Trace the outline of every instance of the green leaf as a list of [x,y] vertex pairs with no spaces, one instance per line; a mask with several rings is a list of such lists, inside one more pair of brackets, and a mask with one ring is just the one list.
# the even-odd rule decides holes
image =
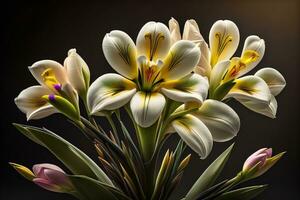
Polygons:
[[186,196],[186,200],[193,200],[197,199],[200,194],[214,184],[214,183],[220,174],[224,167],[232,151],[234,144],[233,144],[225,150],[206,170],[203,173],[194,184],[187,194]]
[[264,191],[267,187],[267,185],[258,185],[256,186],[252,186],[238,189],[227,192],[216,198],[215,200],[250,200],[254,198]]
[[35,127],[18,124],[13,124],[17,129],[27,137],[38,144],[42,145],[46,148],[54,155],[74,174],[78,174],[85,175],[97,179],[102,182],[107,184],[113,186],[112,182],[102,170],[98,166],[98,165],[79,149],[61,137],[52,132],[48,130]]
[[78,175],[71,175],[69,177],[74,186],[76,190],[77,191],[72,194],[78,198],[82,200],[97,200],[101,199],[110,200],[130,200],[130,198],[123,194],[118,190],[108,185],[102,183],[96,180],[86,176]]

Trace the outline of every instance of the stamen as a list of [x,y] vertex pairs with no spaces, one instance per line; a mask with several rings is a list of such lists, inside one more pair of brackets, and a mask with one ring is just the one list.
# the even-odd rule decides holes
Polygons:
[[55,84],[54,87],[55,90],[59,92],[59,90],[60,92],[62,88],[61,84]]
[[55,95],[54,94],[50,94],[48,97],[49,101],[55,101]]

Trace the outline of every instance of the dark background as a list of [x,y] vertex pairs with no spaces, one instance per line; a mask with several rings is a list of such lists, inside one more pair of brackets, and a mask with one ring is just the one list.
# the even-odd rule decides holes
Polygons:
[[[26,68],[34,62],[43,59],[51,59],[62,62],[67,54],[68,49],[75,47],[89,65],[93,80],[104,73],[113,71],[106,62],[101,50],[102,39],[106,33],[114,29],[124,30],[135,39],[140,28],[148,21],[152,20],[167,23],[170,17],[174,17],[183,25],[186,19],[195,18],[206,40],[211,26],[217,19],[231,19],[239,26],[241,37],[241,43],[238,52],[240,53],[243,41],[249,34],[256,34],[265,39],[266,43],[266,52],[263,60],[252,73],[263,67],[273,67],[279,70],[285,77],[287,81],[287,86],[281,95],[277,97],[279,105],[277,118],[273,120],[252,112],[235,102],[231,103],[241,118],[242,126],[236,141],[236,148],[223,174],[223,178],[229,178],[235,175],[241,168],[244,161],[249,154],[262,147],[273,147],[275,152],[288,151],[283,159],[265,175],[249,184],[259,184],[270,183],[270,188],[257,199],[277,200],[288,199],[298,199],[299,193],[299,130],[299,100],[300,50],[299,46],[300,28],[300,3],[296,0],[278,1],[274,0],[228,1],[219,2],[194,0],[160,2],[148,1],[118,1],[108,0],[95,3],[83,2],[52,1],[32,4],[12,1],[7,5],[2,5],[2,18],[3,22],[1,36],[2,61],[1,66],[1,155],[0,183],[1,185],[0,200],[72,199],[69,196],[48,192],[27,181],[17,174],[6,162],[11,161],[30,166],[36,163],[49,162],[62,166],[49,152],[28,140],[12,127],[11,122],[27,123],[24,115],[15,106],[13,100],[21,90],[37,83]],[[55,115],[42,120],[27,122],[32,125],[45,126],[66,138],[90,154],[94,154],[93,150],[80,134],[60,115]],[[187,171],[183,182],[176,192],[174,199],[179,199],[214,158],[222,152],[232,141],[225,143],[215,143],[214,149],[209,158],[203,161],[198,159],[195,153]],[[107,122],[101,121],[106,127]]]

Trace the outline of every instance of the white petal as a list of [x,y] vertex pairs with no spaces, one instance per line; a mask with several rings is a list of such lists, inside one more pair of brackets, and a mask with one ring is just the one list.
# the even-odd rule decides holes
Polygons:
[[256,101],[262,103],[269,104],[271,98],[271,94],[267,84],[266,84],[264,80],[259,77],[255,76],[246,76],[235,80],[235,84],[236,83],[233,87],[225,97],[224,99],[226,99],[232,97],[240,101],[240,100],[249,101],[247,100]]
[[130,107],[134,118],[137,124],[141,126],[142,127],[148,127],[154,124],[158,119],[165,105],[165,100],[164,96],[159,93],[147,93],[139,91],[132,98],[130,103]]
[[68,77],[69,80],[72,85],[79,93],[86,92],[87,89],[89,85],[90,77],[90,72],[88,67],[86,63],[76,51],[76,49],[70,49],[68,53],[68,57],[65,59],[64,64]]
[[203,77],[197,74],[190,74],[183,78],[176,81],[172,81],[168,82],[161,87],[163,87],[161,90],[164,95],[173,100],[179,102],[184,102],[184,103],[192,101],[201,103],[206,99],[208,91],[208,81],[206,77]]
[[177,119],[172,122],[173,127],[185,143],[201,157],[201,159],[205,159],[208,156],[212,149],[213,143],[213,139],[211,134],[208,128],[197,118],[191,115],[185,115],[184,117]]
[[137,65],[136,61],[137,57],[137,53],[135,45],[131,38],[124,32],[116,30],[114,30],[107,34],[106,35],[103,40],[102,45],[103,52],[106,59],[110,65],[115,71],[128,78],[133,79],[137,77]]
[[15,102],[18,108],[24,113],[26,113],[27,119],[27,120],[44,118],[52,114],[57,112],[57,110],[44,99],[43,100],[42,96],[53,93],[49,90],[49,89],[42,86],[32,86],[26,89],[25,89],[15,98]]
[[222,80],[225,73],[230,65],[230,61],[226,60],[224,61],[218,62],[214,67],[211,72],[210,79],[210,88],[212,91],[217,88],[220,84]]
[[92,114],[96,115],[101,114],[100,112],[104,110],[114,110],[119,108],[123,106],[128,103],[136,91],[136,84],[131,81],[117,74],[110,73],[101,76],[92,83],[88,91],[87,96],[87,100],[89,108]]
[[166,56],[170,48],[171,43],[170,34],[168,27],[163,24],[159,22],[154,22],[152,21],[145,24],[140,31],[138,35],[136,43],[138,54],[140,56],[146,56],[150,61],[154,61],[161,60]]
[[178,22],[177,23],[176,19],[172,18],[169,21],[169,26],[170,34],[171,44],[173,44],[178,41],[181,40],[181,36],[180,29]]
[[195,20],[191,19],[189,20],[187,20],[184,27],[183,38],[184,40],[188,40],[194,42],[200,49],[201,53],[201,57],[195,69],[195,72],[201,75],[210,77],[209,76],[211,68],[209,58],[210,60],[210,51],[207,44],[204,39],[200,32],[198,25]]
[[63,85],[68,82],[68,81],[65,69],[61,64],[55,61],[51,60],[43,60],[36,62],[31,66],[29,68],[30,71],[34,77],[41,85],[45,85],[45,82],[43,77],[42,76],[43,72],[50,69],[52,70],[58,82]]
[[233,109],[224,103],[223,103],[219,101],[209,99],[209,100],[204,101],[204,102],[201,106],[197,112],[193,113],[193,115],[200,119],[208,128],[210,131],[214,140],[215,141],[220,142],[224,142],[229,140],[236,136],[239,130],[240,126],[240,121],[239,117]]
[[272,118],[276,118],[277,108],[277,102],[274,96],[271,96],[271,99],[269,104],[262,103],[255,101],[240,101],[241,103],[249,109],[253,111],[269,117]]
[[248,37],[247,37],[244,44],[243,51],[241,56],[241,60],[246,66],[241,69],[238,73],[237,77],[240,77],[245,74],[252,70],[262,59],[264,55],[265,49],[265,41],[257,36],[253,35]]
[[265,68],[261,69],[255,73],[255,76],[261,77],[267,84],[268,85],[271,92],[274,96],[278,95],[283,89],[286,85],[286,83],[285,79],[280,72],[272,68]]
[[200,50],[196,45],[189,41],[186,41],[183,40],[176,42],[171,48],[168,55],[163,62],[162,72],[162,76],[167,80],[173,80],[184,77],[185,76],[192,72],[199,61],[201,54]]
[[214,23],[210,31],[209,36],[209,41],[211,52],[211,63],[212,67],[220,61],[224,60],[228,60],[232,57],[236,50],[238,46],[240,37],[238,28],[234,22],[227,20],[218,20],[218,21]]

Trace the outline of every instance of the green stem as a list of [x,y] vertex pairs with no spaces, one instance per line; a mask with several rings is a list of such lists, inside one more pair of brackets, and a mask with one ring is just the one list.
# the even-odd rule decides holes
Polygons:
[[145,163],[151,160],[154,154],[156,138],[156,135],[157,123],[156,123],[152,125],[152,126],[144,128],[137,125],[137,130],[138,128],[137,135],[138,139],[139,137],[140,144],[140,148],[142,152]]
[[113,134],[115,138],[117,143],[120,144],[120,141],[118,135],[117,129],[114,122],[112,118],[112,114],[107,114],[109,115],[106,115],[107,120],[108,120],[113,132]]

